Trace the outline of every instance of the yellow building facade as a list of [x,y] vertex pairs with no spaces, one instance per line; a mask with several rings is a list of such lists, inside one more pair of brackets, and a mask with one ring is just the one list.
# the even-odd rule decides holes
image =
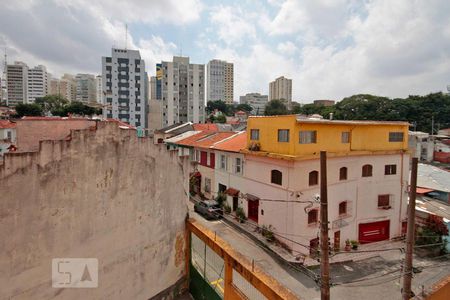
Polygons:
[[321,150],[326,151],[332,156],[365,155],[375,152],[379,154],[380,152],[391,153],[406,152],[408,148],[408,130],[409,126],[408,122],[362,121],[350,121],[332,120],[317,118],[307,118],[294,115],[287,115],[283,116],[257,116],[248,118],[247,135],[247,150],[243,151],[254,154],[289,159],[299,159],[317,156]]

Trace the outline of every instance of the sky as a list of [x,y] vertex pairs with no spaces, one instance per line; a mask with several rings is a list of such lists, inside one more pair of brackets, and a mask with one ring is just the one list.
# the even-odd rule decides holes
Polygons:
[[353,94],[366,93],[390,97],[405,97],[409,95],[422,95],[445,90],[450,83],[450,5],[448,0],[309,0],[237,0],[222,1],[210,0],[137,0],[120,1],[100,0],[0,0],[0,49],[6,49],[9,63],[20,59],[30,66],[42,64],[57,78],[65,73],[88,73],[99,74],[101,70],[101,57],[111,55],[111,46],[140,50],[150,76],[155,74],[155,63],[172,59],[173,55],[189,56],[193,63],[205,64],[212,59],[223,59],[234,63],[235,75],[235,102],[242,95],[252,92],[268,94],[269,82],[280,76],[293,79],[293,100],[302,103],[309,103],[316,99],[340,100]]

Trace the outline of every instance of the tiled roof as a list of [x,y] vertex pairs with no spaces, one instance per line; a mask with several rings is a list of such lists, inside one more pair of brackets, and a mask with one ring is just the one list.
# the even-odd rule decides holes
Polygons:
[[213,148],[219,150],[233,152],[241,152],[239,151],[246,148],[247,140],[247,136],[246,132],[240,132],[229,138],[214,145]]
[[193,124],[194,131],[218,131],[218,127],[217,124],[209,123],[204,124],[197,123]]
[[137,128],[129,124],[116,119],[109,118],[107,119],[106,120],[106,121],[111,122],[116,122],[119,126],[120,127],[126,127],[123,129],[135,129]]
[[16,126],[16,124],[8,120],[0,120],[0,129],[4,129],[15,128]]
[[236,134],[237,133],[231,132],[220,132],[208,131],[204,131],[200,133],[179,141],[175,143],[179,145],[180,145],[196,147],[203,148],[209,148],[215,144],[216,143],[223,140]]

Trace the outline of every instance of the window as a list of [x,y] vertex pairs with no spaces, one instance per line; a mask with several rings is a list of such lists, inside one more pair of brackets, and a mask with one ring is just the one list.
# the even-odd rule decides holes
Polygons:
[[318,221],[318,211],[317,209],[313,209],[308,212],[308,224],[316,224]]
[[347,201],[342,201],[344,202],[339,203],[339,216],[342,216],[347,214]]
[[339,173],[339,180],[347,180],[347,168],[345,167],[341,167]]
[[385,165],[385,175],[392,175],[396,174],[396,166],[395,164],[393,165]]
[[235,161],[235,173],[240,174],[242,173],[242,162],[241,158],[236,158]]
[[199,150],[195,150],[195,161],[200,162],[200,151]]
[[206,178],[205,176],[205,183],[204,190],[206,193],[210,193],[211,191],[211,180],[210,178]]
[[224,155],[220,155],[220,168],[224,170],[228,169],[227,168],[227,157]]
[[350,143],[350,132],[342,132],[341,135],[341,143]]
[[279,129],[278,132],[278,142],[289,142],[289,129]]
[[371,177],[372,175],[372,165],[367,164],[362,167],[362,177]]
[[278,170],[272,170],[271,173],[271,183],[278,184],[278,185],[282,185],[282,172]]
[[253,140],[259,140],[259,129],[251,129],[250,139]]
[[317,139],[317,132],[315,131],[300,131],[299,134],[299,143],[302,144],[307,144],[316,143]]
[[384,195],[379,195],[378,198],[378,208],[385,208],[390,206],[390,195],[386,194]]
[[389,132],[389,142],[403,142],[404,137],[404,133],[402,132]]
[[319,175],[318,171],[311,171],[309,174],[309,186],[317,185],[319,181],[318,179],[318,175]]

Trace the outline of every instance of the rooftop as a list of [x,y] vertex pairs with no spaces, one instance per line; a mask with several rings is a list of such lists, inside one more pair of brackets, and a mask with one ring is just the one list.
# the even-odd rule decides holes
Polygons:
[[450,192],[450,172],[434,166],[426,164],[419,163],[418,168],[417,186],[419,187],[431,189],[439,191]]
[[6,129],[15,128],[16,126],[16,124],[8,120],[0,120],[0,129]]
[[186,146],[204,148],[210,148],[216,143],[223,140],[236,134],[235,132],[221,132],[207,131],[203,131],[200,133],[196,134],[184,139],[178,141],[175,143],[179,145]]
[[212,148],[219,150],[233,152],[240,152],[241,150],[246,148],[247,139],[247,135],[245,131],[236,134],[226,139],[215,144]]

